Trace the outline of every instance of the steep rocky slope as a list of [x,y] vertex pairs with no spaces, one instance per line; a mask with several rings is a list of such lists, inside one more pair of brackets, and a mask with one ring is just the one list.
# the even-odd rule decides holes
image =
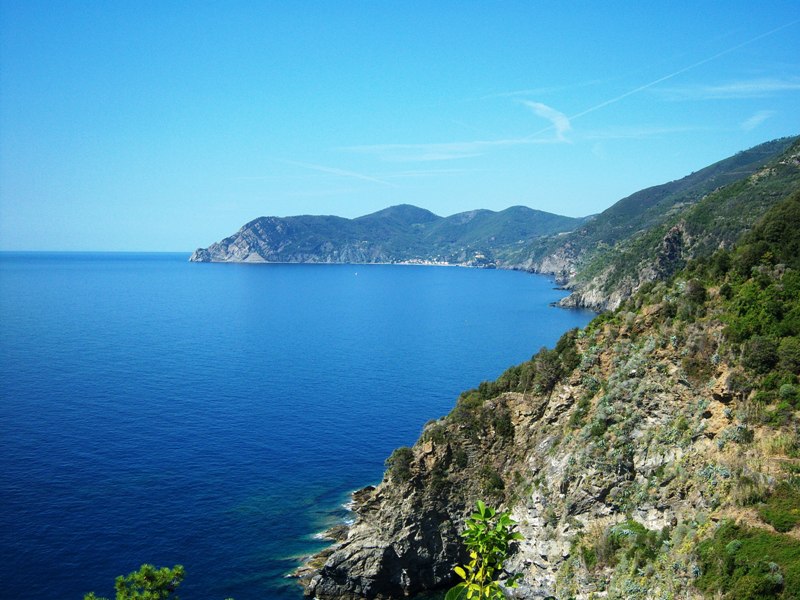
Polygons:
[[312,559],[300,577],[307,594],[319,598],[397,598],[453,584],[452,567],[464,559],[458,534],[472,505],[479,498],[511,510],[525,538],[510,561],[511,570],[524,573],[523,585],[512,593],[521,598],[696,598],[727,594],[725,598],[798,598],[800,587],[800,431],[798,427],[800,356],[800,192],[776,206],[735,252],[720,251],[707,261],[694,261],[669,282],[649,283],[613,313],[601,314],[586,330],[567,333],[553,350],[542,349],[530,360],[462,395],[450,415],[427,424],[415,447],[398,449],[390,458],[383,483],[356,494],[356,521],[332,548]]
[[580,306],[599,310],[614,309],[642,284],[671,277],[691,258],[710,255],[719,247],[729,246],[790,189],[800,189],[800,141],[796,138],[785,138],[763,144],[707,167],[680,180],[638,192],[618,202],[589,222],[566,235],[553,238],[541,238],[514,258],[521,266],[535,272],[553,274],[573,293],[560,304],[566,307]]

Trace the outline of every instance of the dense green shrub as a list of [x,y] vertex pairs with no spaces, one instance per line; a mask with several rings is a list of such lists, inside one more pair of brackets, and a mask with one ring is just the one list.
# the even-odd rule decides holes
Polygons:
[[786,401],[780,401],[775,407],[766,413],[766,422],[775,427],[781,427],[787,424],[793,419],[793,405]]
[[722,278],[727,274],[731,267],[731,255],[729,251],[722,249],[714,254],[709,261],[709,274],[716,278]]
[[412,474],[411,470],[411,466],[413,459],[413,450],[409,447],[404,446],[395,449],[386,461],[386,465],[391,478],[400,481],[406,481],[410,480]]
[[469,461],[469,457],[466,451],[462,448],[457,448],[453,454],[453,461],[456,466],[460,468],[464,468],[468,465]]
[[639,569],[656,558],[663,542],[668,536],[667,529],[662,532],[648,529],[636,521],[630,519],[612,527],[610,533],[611,545],[619,550],[624,557],[629,561],[632,569]]
[[779,396],[781,399],[794,404],[798,398],[798,391],[796,386],[789,383],[785,383],[780,386],[779,391]]
[[501,409],[502,410],[496,410],[493,414],[493,426],[497,434],[502,437],[507,438],[513,437],[514,429],[509,411]]
[[800,491],[796,488],[788,483],[784,482],[778,486],[763,505],[759,509],[759,515],[764,521],[772,526],[779,532],[788,532],[800,523]]
[[747,342],[744,347],[742,358],[742,364],[748,369],[760,374],[765,374],[772,370],[776,365],[778,361],[777,345],[774,339],[764,336],[756,336]]
[[569,422],[570,427],[575,428],[582,426],[583,423],[591,405],[588,397],[582,397],[577,403],[575,408],[570,417]]
[[636,571],[654,560],[658,554],[664,542],[669,536],[668,528],[662,531],[649,530],[633,519],[629,519],[620,523],[610,526],[599,534],[584,541],[581,547],[581,556],[587,569],[591,570],[597,567],[615,567],[622,559],[627,560],[631,570]]
[[494,469],[488,466],[484,466],[480,474],[484,492],[489,496],[493,497],[497,497],[502,495],[505,489],[505,484],[499,473]]
[[572,329],[561,336],[555,347],[555,351],[559,356],[562,366],[561,370],[564,375],[570,374],[581,362],[581,356],[578,352],[576,342],[579,330],[577,329]]
[[724,299],[729,300],[733,297],[733,288],[727,281],[720,286],[719,293]]
[[427,422],[423,430],[423,433],[421,437],[423,441],[429,441],[435,444],[443,444],[447,439],[447,429],[444,424],[434,419]]
[[780,342],[777,352],[779,370],[795,374],[800,373],[800,337],[784,337]]
[[[745,280],[750,277],[754,268],[758,265],[762,264],[762,260],[768,255],[770,248],[769,244],[762,240],[754,240],[756,241],[740,246],[733,261],[733,267],[737,275]],[[770,258],[773,255],[769,254]]]
[[700,590],[709,594],[719,594],[726,598],[739,600],[775,598],[783,600],[800,600],[800,542],[786,535],[736,525],[731,522],[724,522],[715,532],[711,538],[699,544],[697,554],[701,574],[694,583]]
[[705,302],[707,298],[707,293],[706,289],[700,281],[696,279],[692,279],[687,282],[684,292],[686,298],[691,302],[697,304],[701,304]]
[[555,350],[549,350],[543,347],[535,356],[533,360],[536,368],[536,374],[534,380],[534,384],[537,392],[542,393],[547,393],[551,391],[562,376],[563,371],[559,355]]

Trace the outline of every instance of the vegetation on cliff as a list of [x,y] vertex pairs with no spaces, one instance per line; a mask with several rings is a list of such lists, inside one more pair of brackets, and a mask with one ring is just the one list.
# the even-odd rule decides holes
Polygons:
[[[800,477],[800,431],[797,424],[800,333],[800,192],[796,192],[767,214],[733,251],[721,250],[706,260],[694,261],[669,284],[654,287],[635,297],[615,313],[596,320],[591,327],[606,326],[622,327],[631,314],[651,314],[655,305],[666,318],[657,324],[671,333],[669,343],[680,350],[683,375],[695,383],[701,420],[684,410],[672,416],[672,431],[666,431],[679,445],[688,446],[700,435],[715,441],[703,457],[707,462],[698,472],[671,472],[667,466],[650,481],[661,487],[670,485],[669,477],[687,477],[687,481],[703,490],[705,505],[688,521],[648,532],[641,524],[627,527],[626,544],[619,544],[618,524],[578,543],[584,568],[596,574],[599,564],[612,574],[604,580],[611,597],[643,597],[674,597],[675,591],[723,594],[727,598],[797,598],[800,591]],[[724,402],[722,426],[703,427],[702,419],[711,424],[715,416],[703,388]],[[567,563],[562,574],[568,581],[581,566]],[[715,379],[721,368],[726,375]]]
[[416,445],[393,454],[386,480],[361,499],[356,523],[306,585],[318,597],[392,597],[455,584],[450,569],[465,560],[456,539],[475,500],[483,497],[511,512],[524,538],[508,565],[523,575],[517,595],[530,598],[661,598],[721,596],[727,598],[797,598],[800,563],[800,430],[797,419],[800,397],[800,193],[790,187],[739,242],[690,261],[667,279],[648,282],[614,311],[600,315],[585,330],[567,332],[553,350],[542,349],[528,361],[507,370],[501,377],[462,394],[450,415],[428,423]]
[[[125,576],[117,576],[115,583],[115,600],[178,600],[177,591],[185,576],[185,571],[183,565],[176,565],[172,568],[164,567],[156,567],[150,564],[144,564],[136,571],[132,572]],[[106,600],[92,592],[84,595],[84,600]],[[225,600],[233,600],[231,597]]]

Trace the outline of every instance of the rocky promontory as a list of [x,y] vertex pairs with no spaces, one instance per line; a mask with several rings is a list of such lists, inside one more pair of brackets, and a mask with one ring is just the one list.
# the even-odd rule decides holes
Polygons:
[[520,206],[511,207],[502,211],[477,210],[441,217],[423,209],[409,205],[398,205],[354,219],[328,216],[261,217],[246,224],[236,233],[205,248],[196,249],[189,260],[193,262],[286,263],[396,263],[453,264],[472,266],[506,266],[510,255],[532,239],[570,230],[585,220],[556,215]]

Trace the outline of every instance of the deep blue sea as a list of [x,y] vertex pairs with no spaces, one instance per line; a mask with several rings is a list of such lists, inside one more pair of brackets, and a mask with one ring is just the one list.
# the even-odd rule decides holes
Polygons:
[[113,598],[113,579],[149,562],[164,566],[184,564],[187,575],[180,594],[184,600],[300,599],[297,583],[284,577],[302,556],[324,545],[312,536],[344,517],[349,491],[381,480],[384,460],[396,446],[413,444],[426,421],[447,413],[461,391],[498,376],[506,367],[527,359],[543,345],[552,345],[565,330],[588,323],[592,313],[555,309],[548,305],[562,295],[547,278],[506,271],[405,266],[193,264],[186,254],[0,254],[0,590],[9,599],[81,599],[90,590]]

